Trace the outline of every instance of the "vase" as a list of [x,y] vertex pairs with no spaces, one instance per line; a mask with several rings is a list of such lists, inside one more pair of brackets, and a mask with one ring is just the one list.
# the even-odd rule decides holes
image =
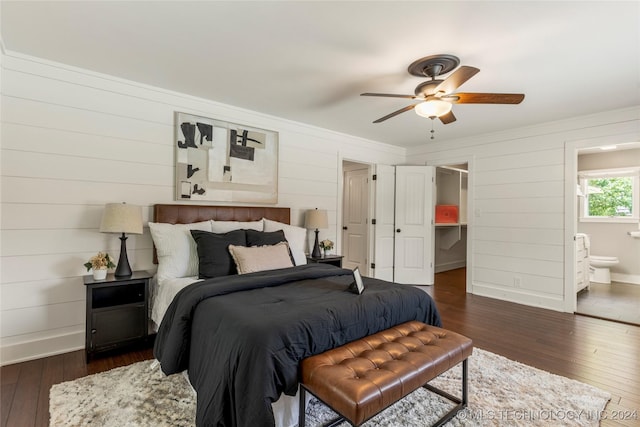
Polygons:
[[330,250],[326,249],[323,249],[323,258],[326,258],[328,255],[328,251]]
[[105,280],[107,275],[107,270],[106,268],[104,269],[94,269],[93,272],[93,276],[94,280]]

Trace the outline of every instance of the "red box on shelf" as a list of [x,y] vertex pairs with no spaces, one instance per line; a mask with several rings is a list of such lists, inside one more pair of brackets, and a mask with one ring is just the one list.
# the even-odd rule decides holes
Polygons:
[[435,210],[435,223],[458,223],[458,206],[454,205],[436,205]]

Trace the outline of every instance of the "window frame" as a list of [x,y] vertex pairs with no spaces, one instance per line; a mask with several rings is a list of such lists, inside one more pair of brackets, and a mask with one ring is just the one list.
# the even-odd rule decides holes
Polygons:
[[[584,196],[579,198],[579,222],[586,222],[623,223],[637,223],[640,219],[640,167],[635,167],[631,168],[616,168],[579,171],[578,176],[579,182],[579,186]],[[621,178],[624,177],[632,177],[632,216],[588,216],[588,203],[587,182],[589,179],[610,178]]]

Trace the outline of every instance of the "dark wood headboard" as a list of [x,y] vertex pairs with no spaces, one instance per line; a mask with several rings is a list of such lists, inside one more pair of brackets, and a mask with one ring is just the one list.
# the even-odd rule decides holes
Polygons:
[[283,223],[290,224],[290,208],[272,207],[227,206],[195,205],[157,204],[154,207],[154,222],[170,223],[175,224],[183,224],[209,220],[230,221],[255,221],[265,218]]
[[[290,208],[274,207],[225,206],[197,205],[155,204],[153,213],[154,222],[158,222],[176,224],[184,224],[209,220],[230,221],[255,221],[265,218],[283,223],[290,224]],[[153,262],[157,263],[156,251],[154,246]]]

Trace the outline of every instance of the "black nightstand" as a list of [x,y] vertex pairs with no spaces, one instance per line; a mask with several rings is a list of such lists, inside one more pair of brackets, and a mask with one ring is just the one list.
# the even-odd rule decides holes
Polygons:
[[328,255],[328,256],[316,258],[309,256],[307,256],[307,262],[310,263],[324,263],[334,265],[338,267],[342,267],[342,262],[343,256],[337,255]]
[[129,277],[117,278],[112,274],[108,274],[105,280],[94,280],[92,276],[84,276],[84,283],[86,287],[86,338],[85,345],[87,361],[97,353],[115,349],[132,344],[142,342],[148,338],[148,304],[149,282],[152,275],[146,271],[136,271]]

